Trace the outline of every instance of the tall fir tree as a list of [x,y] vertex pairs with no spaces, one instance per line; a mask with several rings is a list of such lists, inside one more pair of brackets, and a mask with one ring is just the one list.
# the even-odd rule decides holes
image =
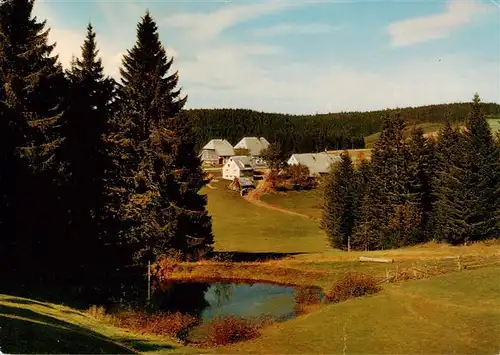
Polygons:
[[493,237],[499,237],[500,229],[500,150],[496,144],[493,134],[482,109],[479,95],[475,94],[471,106],[471,110],[465,126],[465,150],[467,175],[470,179],[467,186],[470,189],[471,213],[467,222],[470,223],[472,232],[470,236],[471,241],[482,240]]
[[440,159],[439,169],[436,180],[436,195],[435,212],[433,221],[435,238],[455,244],[481,240],[492,237],[497,237],[500,232],[500,150],[495,144],[491,130],[482,111],[479,96],[475,94],[463,133],[457,129],[453,130],[450,124],[446,124],[438,140],[438,155]]
[[170,73],[173,58],[168,58],[164,48],[159,39],[157,26],[148,11],[137,26],[137,43],[123,58],[122,79],[120,90],[121,109],[115,121],[115,132],[110,136],[116,147],[113,156],[116,166],[120,171],[115,177],[116,184],[114,190],[117,194],[115,213],[119,216],[122,239],[125,245],[133,253],[135,262],[143,262],[154,259],[172,250],[184,254],[195,244],[199,250],[212,243],[211,220],[205,209],[206,201],[204,196],[198,196],[197,192],[205,182],[200,162],[194,153],[193,140],[191,134],[191,122],[180,114],[187,98],[182,96],[178,84],[178,73]]
[[431,184],[434,191],[433,213],[431,222],[432,230],[431,234],[435,240],[452,242],[453,243],[463,241],[466,235],[469,231],[464,223],[467,213],[467,203],[465,199],[466,194],[464,188],[462,179],[467,172],[464,168],[464,155],[461,149],[465,143],[464,139],[459,130],[453,128],[450,121],[446,120],[443,128],[440,130],[435,148],[436,155],[435,174]]
[[400,114],[385,118],[381,134],[374,148],[371,160],[371,174],[361,208],[361,219],[354,237],[354,243],[359,247],[366,249],[391,248],[415,242],[420,217],[416,195],[413,191],[414,180],[412,175],[410,162],[406,159],[408,154],[404,135],[405,129],[405,124]]
[[323,214],[321,224],[322,229],[324,229],[330,243],[333,248],[344,249],[351,250],[351,238],[353,234],[357,220],[357,213],[356,209],[358,196],[357,191],[360,181],[355,171],[353,163],[347,150],[341,154],[341,160],[333,166],[327,177],[324,189],[324,193]]
[[3,226],[9,231],[9,238],[14,238],[8,244],[12,248],[8,255],[17,262],[11,264],[14,269],[18,266],[30,267],[36,263],[38,272],[45,267],[57,266],[57,258],[62,252],[60,246],[62,227],[65,216],[65,212],[61,202],[63,173],[59,150],[63,140],[60,133],[60,127],[63,121],[66,89],[67,85],[58,57],[51,54],[55,45],[48,43],[49,30],[45,28],[45,21],[40,22],[32,15],[34,0],[5,0],[0,3],[0,82],[2,86],[2,117],[8,130],[8,140],[2,143],[3,156],[2,179],[5,184],[2,189],[10,191],[4,197],[2,208],[7,210],[4,216],[10,220]]
[[[71,68],[67,73],[70,85],[70,97],[68,113],[64,133],[66,140],[64,146],[64,159],[67,164],[68,182],[65,196],[69,213],[68,241],[80,251],[80,259],[72,256],[68,263],[76,263],[84,270],[84,274],[89,274],[88,267],[101,267],[105,258],[104,249],[104,230],[105,226],[103,222],[105,215],[105,183],[107,179],[108,162],[107,149],[104,139],[107,133],[109,122],[114,110],[115,88],[114,80],[104,75],[104,70],[97,46],[95,33],[91,24],[88,24],[86,38],[81,48],[81,57],[73,60]],[[91,254],[94,258],[87,258]]]
[[413,127],[409,138],[407,142],[407,160],[409,164],[411,184],[410,188],[411,192],[415,194],[417,199],[418,207],[422,214],[421,217],[420,233],[416,241],[423,241],[429,236],[430,221],[433,211],[433,196],[432,181],[434,178],[434,169],[436,165],[435,149],[433,139],[424,137],[424,132],[422,128]]

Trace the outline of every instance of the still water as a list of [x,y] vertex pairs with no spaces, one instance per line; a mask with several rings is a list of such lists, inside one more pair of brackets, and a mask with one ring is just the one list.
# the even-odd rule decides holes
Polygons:
[[[295,317],[295,299],[296,291],[295,287],[286,286],[264,283],[227,283],[221,282],[213,283],[185,282],[179,283],[175,282],[169,284],[160,291],[155,293],[153,299],[153,309],[163,311],[189,313],[198,317],[203,323],[215,317],[233,315],[248,318],[254,318],[262,316],[269,316],[280,319],[287,320]],[[319,289],[315,291],[321,293]]]

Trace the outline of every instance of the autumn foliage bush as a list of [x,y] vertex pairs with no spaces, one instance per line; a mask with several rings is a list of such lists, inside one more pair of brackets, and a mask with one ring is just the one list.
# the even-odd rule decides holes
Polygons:
[[205,344],[211,346],[226,345],[258,337],[260,334],[261,323],[234,316],[228,316],[226,317],[218,317],[213,319],[204,325],[202,330]]
[[294,308],[296,315],[299,315],[307,313],[307,307],[313,305],[321,303],[321,296],[320,292],[317,288],[313,287],[297,287],[294,297],[295,304]]
[[190,329],[194,326],[196,326],[198,321],[196,317],[188,314],[183,314],[178,312],[174,313],[168,313],[148,314],[141,312],[121,312],[117,317],[119,326],[125,328],[139,332],[165,336],[170,337],[175,337],[182,340],[186,340]]
[[346,273],[344,277],[335,283],[327,296],[327,300],[331,302],[341,302],[353,298],[376,293],[381,289],[376,279],[372,276],[360,273],[353,273]]

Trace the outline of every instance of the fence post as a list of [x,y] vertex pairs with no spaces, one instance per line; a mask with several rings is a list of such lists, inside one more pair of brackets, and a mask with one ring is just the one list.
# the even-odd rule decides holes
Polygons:
[[148,271],[147,280],[148,286],[147,284],[148,289],[147,290],[148,292],[147,297],[147,301],[148,305],[150,304],[151,292],[151,268],[150,261],[148,261]]

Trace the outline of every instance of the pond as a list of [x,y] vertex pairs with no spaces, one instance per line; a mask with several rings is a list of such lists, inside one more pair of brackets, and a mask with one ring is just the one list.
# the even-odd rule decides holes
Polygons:
[[[296,287],[265,283],[217,282],[213,283],[191,282],[173,282],[163,287],[161,291],[155,292],[152,298],[152,305],[154,310],[165,312],[177,312],[193,314],[203,323],[215,317],[232,315],[247,318],[255,318],[263,316],[269,316],[275,319],[288,320],[296,317],[296,311],[297,291]],[[320,288],[307,288],[308,292],[315,294],[319,301],[324,297]]]

